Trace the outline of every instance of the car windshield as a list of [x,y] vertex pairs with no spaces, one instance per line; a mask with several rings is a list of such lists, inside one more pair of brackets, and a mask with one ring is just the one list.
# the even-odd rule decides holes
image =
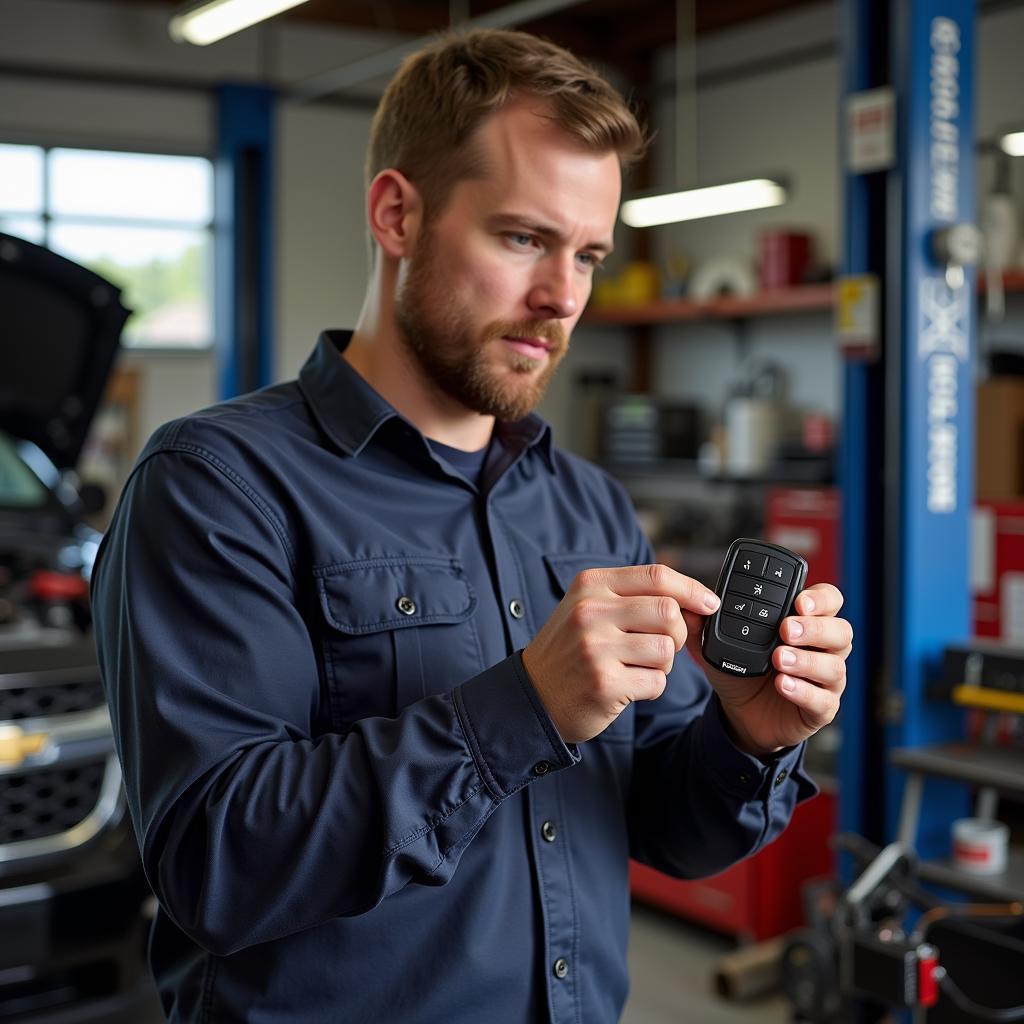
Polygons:
[[44,506],[47,502],[47,491],[44,485],[20,457],[13,441],[4,433],[0,431],[0,507],[17,508],[34,508]]

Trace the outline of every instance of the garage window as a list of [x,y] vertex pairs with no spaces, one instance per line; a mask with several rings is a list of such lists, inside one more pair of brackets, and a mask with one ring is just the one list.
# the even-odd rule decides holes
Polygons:
[[99,273],[123,289],[123,301],[133,312],[125,327],[124,343],[132,347],[203,348],[213,344],[213,167],[204,157],[0,144],[0,230],[43,245]]

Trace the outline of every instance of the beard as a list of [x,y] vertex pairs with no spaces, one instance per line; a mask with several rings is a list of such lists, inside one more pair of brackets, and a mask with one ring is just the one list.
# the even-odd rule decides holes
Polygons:
[[[423,378],[442,393],[475,412],[509,423],[523,418],[541,402],[557,366],[569,346],[565,328],[556,320],[494,321],[480,329],[473,326],[472,312],[454,296],[433,246],[433,239],[428,229],[412,254],[404,281],[400,285],[395,300],[395,319],[402,345]],[[511,359],[503,358],[500,367],[488,359],[493,346],[504,346],[503,337],[521,338],[542,337],[550,344],[546,363],[514,352]]]

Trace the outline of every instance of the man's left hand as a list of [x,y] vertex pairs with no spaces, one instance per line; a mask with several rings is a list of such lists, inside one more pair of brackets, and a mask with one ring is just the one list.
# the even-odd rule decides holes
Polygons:
[[772,654],[773,671],[759,678],[742,678],[721,672],[708,665],[701,656],[699,630],[691,629],[687,644],[690,653],[704,669],[719,698],[737,744],[748,753],[762,756],[804,740],[835,719],[846,683],[846,660],[852,649],[852,626],[836,615],[843,603],[842,593],[832,584],[817,584],[801,592],[795,600],[795,614],[784,619],[779,627],[782,643]]

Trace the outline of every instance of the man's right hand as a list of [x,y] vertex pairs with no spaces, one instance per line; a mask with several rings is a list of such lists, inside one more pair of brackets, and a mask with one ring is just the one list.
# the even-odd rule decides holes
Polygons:
[[704,585],[662,564],[587,570],[578,574],[564,597],[523,654],[523,663],[542,702],[565,743],[582,743],[601,733],[632,701],[657,699],[662,693],[676,654],[683,648],[690,633],[699,634],[703,618],[716,610],[720,599]]

